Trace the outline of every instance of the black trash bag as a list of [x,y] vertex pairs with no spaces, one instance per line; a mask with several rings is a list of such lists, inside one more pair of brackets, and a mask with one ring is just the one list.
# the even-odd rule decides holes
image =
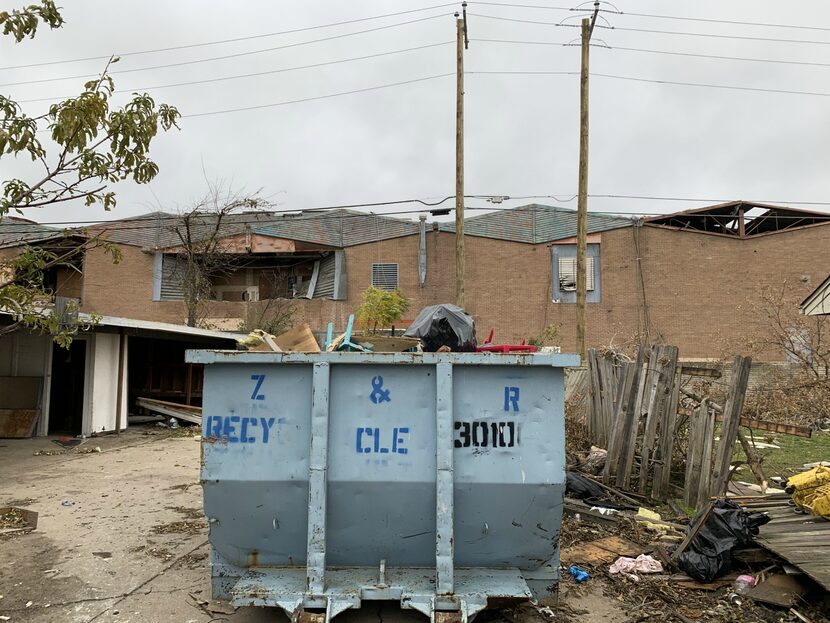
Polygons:
[[597,501],[605,497],[605,491],[596,483],[590,479],[576,472],[568,471],[566,474],[566,493],[570,497],[582,500]]
[[405,337],[416,337],[421,339],[425,352],[435,352],[442,346],[446,345],[454,352],[471,352],[476,350],[476,342],[475,327],[473,318],[458,306],[447,304],[424,307],[404,334]]
[[[769,521],[770,517],[763,513],[749,513],[730,500],[718,500],[706,521],[688,547],[677,559],[677,566],[689,576],[701,582],[710,582],[727,571],[731,565],[731,552],[735,549],[750,546],[753,542],[753,535],[758,534],[758,528]],[[706,510],[697,513],[686,530],[691,531],[701,519]]]

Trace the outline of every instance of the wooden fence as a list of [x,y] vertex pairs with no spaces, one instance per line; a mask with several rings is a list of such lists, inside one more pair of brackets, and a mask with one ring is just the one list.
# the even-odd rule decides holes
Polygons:
[[[658,344],[649,348],[641,347],[634,360],[590,350],[588,354],[589,395],[587,421],[588,432],[595,444],[607,449],[607,458],[602,476],[604,482],[660,500],[676,497],[671,485],[673,456],[677,435],[689,436],[684,477],[685,504],[698,508],[711,496],[724,494],[729,481],[732,456],[741,423],[740,416],[751,363],[750,358],[736,357],[726,403],[723,409],[703,398],[689,416],[678,417],[681,400],[689,401],[682,384],[695,376],[717,376],[718,371],[710,368],[685,368],[678,364],[678,347]],[[720,424],[716,426],[716,410],[721,411]],[[716,427],[720,437],[716,443]]]

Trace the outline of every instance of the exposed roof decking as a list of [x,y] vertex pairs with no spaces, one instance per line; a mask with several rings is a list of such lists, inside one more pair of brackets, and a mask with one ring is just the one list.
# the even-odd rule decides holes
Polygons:
[[830,214],[826,213],[751,202],[735,201],[712,206],[645,218],[643,222],[647,225],[665,227],[679,230],[726,236],[736,238],[745,238],[787,231],[807,226],[830,224]]

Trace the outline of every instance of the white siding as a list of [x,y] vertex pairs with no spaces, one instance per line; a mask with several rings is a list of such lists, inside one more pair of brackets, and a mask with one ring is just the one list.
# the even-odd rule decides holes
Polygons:
[[[91,369],[92,373],[90,409],[89,430],[85,430],[84,435],[92,432],[111,431],[115,430],[116,422],[117,381],[119,352],[119,334],[97,333],[91,341],[87,354],[92,353],[93,359]],[[126,368],[122,384],[122,419],[121,426],[122,430],[126,428],[127,382]],[[127,360],[127,353],[125,348],[125,369]]]

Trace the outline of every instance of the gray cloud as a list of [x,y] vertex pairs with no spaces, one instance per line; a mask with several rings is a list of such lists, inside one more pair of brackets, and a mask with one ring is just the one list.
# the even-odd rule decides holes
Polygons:
[[[152,151],[162,171],[149,187],[119,184],[119,206],[113,215],[78,205],[64,205],[28,214],[37,220],[87,220],[128,216],[156,208],[175,209],[205,194],[205,175],[251,190],[260,189],[287,209],[421,197],[443,197],[454,193],[455,78],[445,77],[398,87],[244,112],[182,119],[182,131],[159,137]],[[595,76],[591,84],[591,153],[590,186],[591,193],[768,200],[830,201],[827,109],[830,98],[640,83]],[[0,66],[93,56],[253,35],[417,8],[430,3],[303,1],[222,3],[191,0],[169,3],[88,1],[65,3],[66,27],[20,44],[0,40]],[[466,76],[466,193],[573,195],[576,185],[578,142],[578,76],[471,75]],[[115,75],[122,103],[130,89],[299,66],[453,40],[456,32],[451,7],[426,12],[294,34],[184,50],[125,57],[113,68],[118,71],[272,47],[439,14],[439,18],[357,36],[220,61]],[[453,43],[411,52],[305,70],[151,91],[155,99],[177,105],[184,115],[306,98],[452,72],[456,68]],[[592,72],[652,79],[830,93],[830,68],[706,59],[593,48]],[[570,42],[578,37],[578,29],[499,21],[471,15],[467,71],[578,71],[579,49],[575,47],[486,43],[476,39]],[[612,46],[719,55],[830,63],[830,46],[655,34],[598,28],[594,36]],[[815,0],[799,5],[806,22],[783,3],[742,0],[726,4],[709,0],[666,3],[655,0],[619,0],[623,12],[670,14],[773,23],[830,25],[830,7]],[[676,21],[605,14],[614,27],[830,41],[830,32]],[[0,71],[0,84],[100,71],[102,60]],[[667,212],[699,204],[596,198],[589,203],[592,211]],[[71,95],[84,81],[75,80],[0,88],[15,99]],[[469,13],[556,22],[569,13],[470,4]],[[0,177],[35,175],[28,163],[3,159]],[[32,113],[46,110],[46,102],[26,105]]]

